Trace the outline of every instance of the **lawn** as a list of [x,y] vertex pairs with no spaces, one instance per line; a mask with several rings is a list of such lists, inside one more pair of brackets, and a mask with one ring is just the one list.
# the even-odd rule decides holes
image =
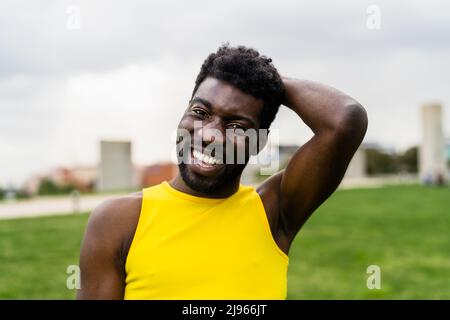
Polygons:
[[[291,249],[288,279],[288,299],[294,299],[429,299],[450,298],[450,189],[428,188],[420,186],[392,186],[378,189],[339,190],[323,205],[314,214],[297,237]],[[0,299],[72,299],[75,292],[66,288],[67,266],[78,263],[79,248],[88,216],[78,215],[6,220],[0,220]],[[381,270],[381,289],[369,290],[366,285],[368,265],[378,265]]]

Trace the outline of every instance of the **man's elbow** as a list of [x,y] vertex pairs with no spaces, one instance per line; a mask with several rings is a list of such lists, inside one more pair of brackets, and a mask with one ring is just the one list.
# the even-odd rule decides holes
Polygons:
[[338,124],[337,128],[337,132],[342,135],[353,138],[361,142],[366,132],[368,124],[368,118],[367,113],[365,109],[362,105],[355,101],[345,106],[343,114]]

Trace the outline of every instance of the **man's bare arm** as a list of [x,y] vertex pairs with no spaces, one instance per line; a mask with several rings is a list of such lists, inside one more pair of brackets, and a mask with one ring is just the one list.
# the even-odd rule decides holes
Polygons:
[[368,121],[365,109],[355,100],[333,88],[317,83],[301,80],[283,78],[286,91],[284,105],[293,110],[313,132],[314,136],[306,143],[298,149],[283,172],[275,180],[280,182],[280,219],[290,242],[315,209],[327,199],[337,187],[341,181],[350,161],[365,135]]
[[123,299],[125,287],[125,265],[126,257],[137,223],[140,211],[141,201],[141,195],[137,195],[124,197],[106,201],[97,207],[92,213],[87,227],[80,254],[81,288],[77,294],[77,299]]

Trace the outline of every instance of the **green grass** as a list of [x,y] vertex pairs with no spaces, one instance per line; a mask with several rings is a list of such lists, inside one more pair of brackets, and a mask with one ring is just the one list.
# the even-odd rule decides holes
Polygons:
[[[297,237],[291,249],[290,256],[289,282],[288,299],[371,299],[375,298],[392,299],[429,299],[450,298],[450,190],[415,186],[392,186],[378,189],[340,190],[315,212]],[[368,265],[374,265],[381,267],[381,290],[369,290],[366,285]]]
[[[429,299],[450,298],[450,190],[417,186],[391,186],[378,189],[339,190],[312,216],[297,237],[291,249],[288,279],[288,299]],[[66,266],[78,263],[79,248],[88,216],[84,214],[79,215],[7,220],[0,220],[0,299],[72,299],[75,292],[66,289]],[[367,267],[374,264],[381,268],[381,290],[370,290],[366,287]]]
[[4,220],[0,220],[0,299],[71,299],[75,297],[75,292],[66,288],[66,281],[67,277],[66,270],[69,265],[78,265],[79,249],[88,217],[87,213],[79,215],[61,216]]

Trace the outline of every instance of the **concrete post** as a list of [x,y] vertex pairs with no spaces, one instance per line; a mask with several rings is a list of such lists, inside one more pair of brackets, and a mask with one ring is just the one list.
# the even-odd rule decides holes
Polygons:
[[421,181],[427,184],[437,184],[447,180],[447,172],[444,148],[445,150],[444,143],[442,107],[440,104],[428,104],[423,106],[421,111],[422,129],[422,138],[419,155],[419,168]]

